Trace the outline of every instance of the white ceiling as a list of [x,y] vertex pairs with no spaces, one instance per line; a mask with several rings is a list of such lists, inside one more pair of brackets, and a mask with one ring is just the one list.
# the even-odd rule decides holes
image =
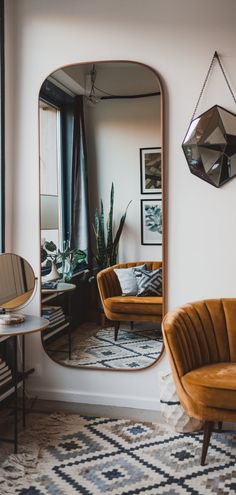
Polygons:
[[[99,62],[94,64],[96,72],[95,86],[107,93],[101,93],[97,88],[96,93],[101,96],[108,93],[111,95],[130,95],[157,92],[160,90],[157,77],[150,67],[135,63],[129,62]],[[94,65],[90,63],[78,64],[64,67],[52,73],[48,78],[70,94],[89,94],[91,87],[91,72]]]

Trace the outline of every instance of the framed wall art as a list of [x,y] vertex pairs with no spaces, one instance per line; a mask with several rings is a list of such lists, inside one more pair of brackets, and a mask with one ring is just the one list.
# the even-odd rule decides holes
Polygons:
[[141,194],[147,194],[162,193],[161,166],[161,147],[152,147],[150,148],[140,148],[140,174],[141,190]]
[[162,199],[142,199],[141,202],[141,245],[162,245]]

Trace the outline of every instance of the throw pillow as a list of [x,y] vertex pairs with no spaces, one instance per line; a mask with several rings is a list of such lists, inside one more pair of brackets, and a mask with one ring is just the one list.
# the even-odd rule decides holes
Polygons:
[[157,269],[153,271],[145,270],[140,271],[135,268],[134,271],[138,287],[137,297],[138,296],[162,296],[162,268]]
[[134,295],[136,296],[138,291],[138,287],[135,274],[134,273],[134,268],[138,273],[147,268],[145,264],[135,267],[125,268],[120,268],[114,269],[115,272],[117,276],[121,287],[123,297],[124,296],[129,296]]

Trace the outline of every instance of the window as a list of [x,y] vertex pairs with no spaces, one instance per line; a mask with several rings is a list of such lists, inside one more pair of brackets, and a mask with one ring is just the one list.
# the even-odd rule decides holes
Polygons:
[[62,248],[62,230],[61,207],[61,176],[60,172],[61,168],[60,163],[61,159],[60,144],[60,112],[58,108],[43,101],[40,101],[40,172],[41,206],[41,239],[54,242],[57,247]]

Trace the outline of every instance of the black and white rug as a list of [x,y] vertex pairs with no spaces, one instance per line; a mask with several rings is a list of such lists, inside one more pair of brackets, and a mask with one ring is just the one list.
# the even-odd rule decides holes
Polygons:
[[16,455],[9,454],[13,446],[0,446],[0,495],[105,495],[163,495],[235,495],[236,487],[236,469],[235,465],[236,443],[236,434],[214,433],[209,450],[206,466],[200,467],[200,458],[202,439],[202,434],[181,434],[169,431],[165,426],[147,422],[137,422],[129,420],[87,417],[56,414],[52,415],[31,413],[28,418],[28,426],[20,436],[20,453]]
[[138,324],[137,322],[132,330],[128,323],[122,323],[119,332],[117,341],[114,340],[114,328],[110,327],[101,329],[97,328],[92,335],[87,336],[81,325],[77,333],[73,334],[72,341],[73,343],[71,360],[60,358],[62,363],[72,366],[76,366],[106,368],[112,369],[113,368],[137,369],[146,367],[150,365],[159,357],[163,347],[163,340],[161,330],[153,324]]

